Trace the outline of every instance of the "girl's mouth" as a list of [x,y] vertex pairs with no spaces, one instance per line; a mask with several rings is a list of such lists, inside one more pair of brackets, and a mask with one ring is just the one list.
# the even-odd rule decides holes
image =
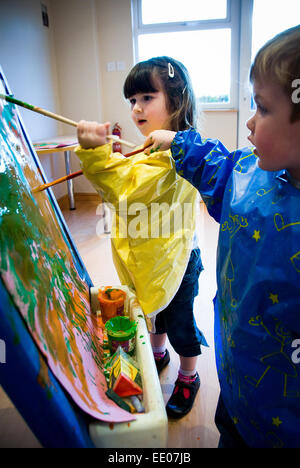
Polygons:
[[145,119],[139,119],[138,121],[138,125],[141,126],[147,122]]

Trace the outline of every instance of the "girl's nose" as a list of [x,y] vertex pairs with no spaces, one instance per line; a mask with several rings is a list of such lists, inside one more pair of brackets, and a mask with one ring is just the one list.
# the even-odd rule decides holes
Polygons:
[[142,110],[142,109],[139,103],[137,101],[134,105],[132,110],[134,111],[132,112],[138,113],[136,112],[141,112]]

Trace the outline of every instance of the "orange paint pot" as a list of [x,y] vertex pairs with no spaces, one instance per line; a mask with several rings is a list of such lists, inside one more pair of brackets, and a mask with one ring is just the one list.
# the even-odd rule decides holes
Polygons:
[[124,305],[126,298],[126,292],[120,289],[108,286],[102,289],[99,289],[98,296],[100,307],[101,313],[101,317],[104,324],[111,318],[118,316],[124,316]]

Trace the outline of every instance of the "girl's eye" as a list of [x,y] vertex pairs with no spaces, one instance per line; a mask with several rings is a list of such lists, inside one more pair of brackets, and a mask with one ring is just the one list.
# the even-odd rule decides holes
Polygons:
[[134,107],[135,102],[136,104],[136,99],[135,98],[131,98],[130,100],[129,98],[129,101],[132,107],[133,105]]
[[153,96],[147,95],[146,95],[145,94],[144,99],[146,102],[152,100],[153,98]]

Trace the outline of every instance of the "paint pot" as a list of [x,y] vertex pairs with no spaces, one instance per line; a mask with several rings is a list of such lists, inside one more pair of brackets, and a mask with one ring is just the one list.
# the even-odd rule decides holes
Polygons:
[[136,333],[137,323],[126,316],[116,316],[107,321],[105,325],[107,332],[109,347],[111,352],[114,353],[120,345],[127,354],[132,355],[135,349]]
[[100,306],[101,313],[101,317],[104,324],[110,319],[116,316],[120,316],[124,315],[124,305],[126,297],[126,292],[120,289],[108,286],[104,288],[100,288],[98,292],[98,298]]

